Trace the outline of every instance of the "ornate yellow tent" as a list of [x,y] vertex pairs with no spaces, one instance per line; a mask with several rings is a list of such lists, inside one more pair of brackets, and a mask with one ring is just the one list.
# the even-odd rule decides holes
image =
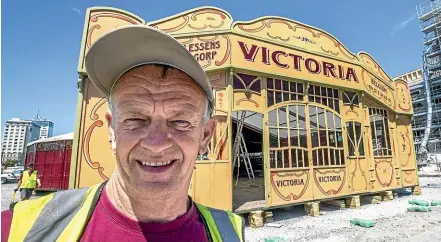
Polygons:
[[[400,79],[393,81],[369,54],[362,52],[353,54],[331,34],[317,28],[282,17],[263,17],[249,21],[234,21],[227,11],[213,7],[201,7],[148,23],[136,15],[119,9],[98,7],[87,9],[78,68],[79,73],[77,114],[70,181],[70,188],[89,186],[107,179],[113,171],[116,162],[109,143],[108,128],[104,118],[107,110],[106,101],[88,79],[84,67],[84,56],[90,46],[99,36],[113,28],[124,25],[147,24],[173,35],[190,51],[208,73],[216,99],[215,110],[218,125],[208,153],[198,160],[189,192],[194,199],[209,206],[241,212],[323,199],[331,199],[400,188],[418,186],[418,180],[410,121],[413,114],[410,95],[407,83]],[[243,145],[233,150],[235,139]]]

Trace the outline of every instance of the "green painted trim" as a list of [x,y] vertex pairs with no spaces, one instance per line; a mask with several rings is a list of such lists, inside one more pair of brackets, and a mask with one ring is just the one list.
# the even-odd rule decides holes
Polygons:
[[[79,79],[79,88],[77,100],[76,115],[74,130],[74,135],[73,140],[70,166],[69,185],[69,189],[74,189],[76,185],[77,177],[76,178],[77,172],[77,168],[80,156],[81,149],[79,148],[79,144],[81,137],[81,126],[83,106],[83,95],[86,80],[84,76],[80,74]],[[83,90],[83,92],[81,91],[79,90]]]

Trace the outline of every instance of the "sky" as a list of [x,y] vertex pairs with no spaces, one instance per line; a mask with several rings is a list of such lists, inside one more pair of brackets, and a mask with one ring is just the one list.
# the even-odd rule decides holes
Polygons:
[[245,21],[264,16],[281,16],[317,27],[330,33],[338,39],[353,53],[363,50],[372,55],[391,78],[421,67],[422,38],[416,13],[416,5],[422,4],[423,0],[374,0],[364,1],[356,0],[312,1],[290,0],[286,1],[234,0],[203,1],[199,0],[185,1],[179,0],[143,1],[129,0],[125,1],[55,0],[34,1],[30,0],[7,0],[1,2],[1,122],[3,134],[5,121],[13,118],[32,119],[40,109],[40,116],[54,121],[54,135],[73,132],[76,113],[77,91],[77,66],[86,8],[96,6],[104,6],[120,8],[133,13],[149,22],[201,6],[214,6],[225,10],[233,16],[233,21]]

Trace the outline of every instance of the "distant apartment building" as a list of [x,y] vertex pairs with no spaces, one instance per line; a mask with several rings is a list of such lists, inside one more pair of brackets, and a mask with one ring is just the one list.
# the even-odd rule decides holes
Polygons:
[[32,121],[39,126],[40,126],[40,132],[39,139],[48,138],[53,136],[53,132],[54,124],[52,121],[45,119],[42,118],[39,114],[39,112],[37,112],[37,114]]
[[13,119],[6,121],[4,132],[2,147],[2,163],[8,160],[18,160],[23,165],[26,152],[26,148],[28,143],[39,139],[40,133],[40,126],[29,120],[22,120],[18,118],[13,118]]

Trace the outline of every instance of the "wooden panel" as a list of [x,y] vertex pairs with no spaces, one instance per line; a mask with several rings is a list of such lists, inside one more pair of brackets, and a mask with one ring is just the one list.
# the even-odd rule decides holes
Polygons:
[[365,192],[369,191],[369,174],[368,163],[366,159],[364,158],[349,158],[347,159],[348,169],[348,192],[350,193],[354,193]]
[[232,22],[232,18],[229,13],[221,9],[213,7],[199,7],[201,8],[196,8],[165,18],[148,23],[150,25],[172,35],[175,35],[187,33],[192,33],[225,30],[229,30]]
[[177,38],[180,43],[183,44],[205,70],[217,69],[230,64],[230,59],[231,55],[230,51],[231,45],[229,37],[227,34],[220,34],[218,35],[214,35],[184,38]]
[[397,101],[397,109],[396,111],[401,113],[412,114],[413,110],[412,101],[409,88],[407,82],[404,81],[400,79],[396,79],[398,80],[395,80],[395,89]]
[[233,111],[243,110],[256,112],[261,113],[262,108],[261,95],[255,94],[254,93],[249,95],[245,94],[245,92],[234,91],[233,104]]
[[213,174],[212,172],[213,180],[212,192],[213,191],[212,205],[206,205],[219,209],[228,210],[232,211],[232,180],[231,165],[228,161],[224,163],[219,162],[213,163]]
[[[363,85],[361,79],[361,73],[362,69],[360,66],[313,54],[309,52],[301,51],[297,49],[291,49],[278,45],[239,36],[235,35],[231,35],[232,61],[232,65],[239,68],[261,72],[265,72],[273,75],[282,76],[305,80],[313,82],[336,86],[349,86],[354,89],[363,90]],[[334,71],[329,71],[329,68]]]
[[350,61],[355,61],[356,59],[355,55],[348,51],[348,49],[336,39],[336,38],[322,30],[292,20],[279,17],[264,17],[245,22],[241,21],[235,22],[232,27],[236,32],[246,35],[252,35],[268,41],[293,46],[332,57],[336,57]]
[[326,198],[331,197],[340,196],[344,195],[348,193],[348,184],[347,186],[348,181],[347,177],[346,168],[341,168],[313,168],[313,178],[314,184],[313,189],[314,199]]
[[194,200],[198,202],[207,206],[211,206],[214,204],[213,199],[215,193],[213,189],[214,176],[213,175],[213,167],[211,163],[196,163],[196,167],[193,183],[192,181],[194,192]]
[[402,169],[415,169],[416,165],[415,159],[415,155],[413,151],[414,147],[413,146],[413,141],[411,131],[411,127],[410,118],[405,116],[399,116],[396,121],[397,125],[397,150],[399,157],[400,164]]
[[395,109],[396,107],[395,93],[393,88],[389,85],[385,83],[378,78],[371,74],[367,71],[363,69],[362,72],[362,78],[364,86],[364,90],[370,95],[375,98],[384,105],[388,107],[390,109]]
[[311,174],[309,169],[305,170],[278,171],[270,171],[270,201],[271,205],[280,205],[287,204],[309,200],[313,199],[313,178]]
[[371,174],[372,188],[373,191],[384,190],[392,189],[392,188],[396,187],[395,182],[396,177],[396,173],[394,165],[392,158],[375,158],[374,161],[374,169],[370,172]]
[[417,171],[415,170],[405,170],[403,171],[402,172],[402,183],[403,187],[407,186],[418,185],[418,178]]
[[81,139],[79,143],[79,154],[77,160],[77,187],[87,187],[107,180],[111,175],[115,167],[116,161],[115,157],[112,153],[111,146],[109,142],[109,133],[108,124],[105,119],[105,115],[108,110],[108,104],[103,94],[102,95],[88,79],[85,85],[83,107],[84,112],[81,126],[80,135]]

